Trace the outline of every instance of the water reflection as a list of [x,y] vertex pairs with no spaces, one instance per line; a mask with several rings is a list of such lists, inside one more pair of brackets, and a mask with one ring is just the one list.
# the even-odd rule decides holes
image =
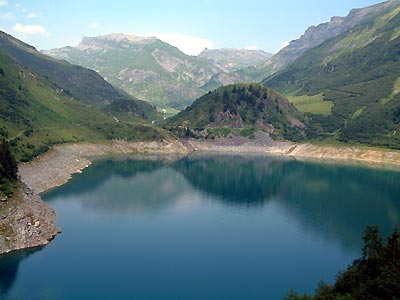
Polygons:
[[384,234],[389,234],[395,224],[400,224],[400,173],[389,171],[375,170],[363,167],[302,162],[275,157],[257,156],[248,157],[242,156],[223,155],[198,158],[187,158],[176,163],[174,167],[185,176],[192,186],[216,196],[220,200],[229,205],[263,205],[271,201],[277,202],[301,224],[330,238],[339,238],[349,246],[359,247],[361,234],[367,224],[379,224]]
[[13,253],[9,253],[0,255],[0,295],[1,299],[5,296],[12,287],[17,277],[18,269],[21,262],[26,259],[35,252],[39,252],[42,248],[36,248],[32,249],[17,251]]
[[88,209],[112,213],[136,213],[142,211],[159,211],[175,205],[179,199],[187,198],[196,193],[208,194],[211,199],[229,206],[243,206],[261,209],[269,202],[277,203],[301,225],[328,238],[341,239],[345,245],[359,248],[363,228],[368,224],[379,224],[385,233],[389,233],[395,224],[400,223],[400,173],[350,166],[301,162],[295,160],[257,155],[209,155],[187,157],[176,161],[132,159],[121,161],[109,160],[97,163],[66,185],[44,196],[53,200],[59,196],[67,197],[72,201],[79,201],[82,206]]
[[256,156],[216,155],[214,156],[198,157],[198,156],[186,158],[175,163],[172,167],[183,174],[193,187],[197,189],[217,197],[221,201],[227,204],[236,205],[256,206],[261,205],[273,198],[275,198],[281,178],[286,172],[280,169],[278,174],[275,168],[271,167],[274,163],[279,168],[285,168],[287,160],[276,157]]
[[399,220],[400,173],[374,170],[359,167],[306,163],[277,157],[234,155],[189,156],[176,160],[133,158],[122,160],[109,159],[96,163],[62,187],[43,196],[58,212],[58,221],[64,232],[41,253],[24,261],[30,252],[21,252],[13,256],[0,256],[0,299],[115,299],[161,299],[167,295],[171,298],[200,299],[248,299],[280,299],[290,286],[300,291],[311,292],[318,280],[332,280],[335,273],[346,266],[359,252],[360,240],[365,224],[374,223],[389,231]]
[[79,201],[84,208],[110,214],[115,213],[124,213],[135,214],[145,211],[160,211],[172,205],[191,188],[181,174],[165,166],[169,164],[169,161],[155,160],[135,160],[129,159],[121,161],[109,160],[97,163],[85,170],[84,174],[66,185],[61,187],[46,194],[43,198],[54,202],[59,196],[68,198],[68,201]]

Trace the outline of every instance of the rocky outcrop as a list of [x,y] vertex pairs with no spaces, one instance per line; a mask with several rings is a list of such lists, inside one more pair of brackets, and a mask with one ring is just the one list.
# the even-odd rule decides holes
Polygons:
[[29,188],[24,183],[19,182],[19,186],[11,198],[0,202],[0,254],[12,251],[42,246],[48,244],[57,234],[61,232],[60,228],[55,225],[56,212],[44,202]]

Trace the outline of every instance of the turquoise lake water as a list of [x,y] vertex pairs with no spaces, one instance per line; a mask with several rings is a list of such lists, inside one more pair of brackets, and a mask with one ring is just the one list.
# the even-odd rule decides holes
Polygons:
[[384,234],[389,234],[396,223],[400,223],[400,172],[369,169],[365,167],[303,162],[283,158],[254,155],[200,155],[179,159],[131,157],[98,161],[63,186],[43,195],[43,199],[58,212],[57,224],[64,230],[49,245],[39,250],[24,251],[0,257],[0,299],[22,300],[67,300],[112,299],[165,300],[170,299],[235,300],[280,300],[292,287],[301,292],[312,292],[320,280],[332,283],[337,272],[346,268],[361,252],[363,228],[368,224],[378,224]]

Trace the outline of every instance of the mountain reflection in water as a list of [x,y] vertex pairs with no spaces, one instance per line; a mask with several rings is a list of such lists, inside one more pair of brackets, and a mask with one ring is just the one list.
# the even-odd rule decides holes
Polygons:
[[[98,162],[78,176],[80,180],[73,180],[64,186],[47,194],[46,198],[55,199],[59,193],[65,196],[84,193],[85,197],[76,198],[84,208],[114,213],[133,213],[143,210],[147,211],[161,210],[174,205],[184,195],[199,193],[204,193],[228,206],[243,206],[254,209],[261,208],[270,202],[276,203],[292,214],[293,218],[311,230],[315,230],[329,238],[339,238],[348,246],[358,248],[364,227],[368,224],[379,224],[384,234],[389,233],[395,224],[400,223],[400,202],[398,198],[400,187],[400,173],[395,172],[343,165],[302,162],[286,158],[256,155],[201,155],[187,157],[173,161],[137,159],[133,158],[122,160],[109,160]],[[125,185],[130,187],[134,194],[126,194]]]

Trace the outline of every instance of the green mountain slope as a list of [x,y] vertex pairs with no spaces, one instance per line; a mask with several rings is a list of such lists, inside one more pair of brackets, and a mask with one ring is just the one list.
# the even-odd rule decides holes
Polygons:
[[31,71],[44,77],[57,86],[59,89],[84,103],[98,107],[102,107],[125,97],[109,84],[105,81],[95,72],[91,70],[53,59],[40,53],[33,47],[22,42],[3,32],[0,32],[0,50],[4,53],[12,57],[15,62]]
[[[116,138],[135,139],[145,139],[161,135],[159,131],[153,128],[143,116],[155,116],[156,112],[148,103],[135,100],[118,92],[94,72],[83,68],[56,61],[41,54],[29,46],[3,33],[1,35],[2,43],[0,47],[0,135],[6,135],[18,158],[24,161],[46,150],[55,143],[84,141],[96,141]],[[89,83],[87,88],[91,93],[80,93],[79,86],[79,81]],[[77,88],[66,92],[66,87],[60,78],[68,79],[68,85],[73,86],[77,83]],[[60,71],[60,75],[53,73],[54,69]],[[55,77],[55,82],[49,79]],[[95,86],[100,86],[98,91]]]
[[[291,41],[290,44],[281,50],[274,56],[270,63],[271,67],[274,72],[280,69],[303,55],[306,51],[319,46],[325,42],[356,26],[365,24],[375,20],[378,17],[391,12],[397,7],[399,7],[399,0],[393,0],[366,7],[357,9],[352,9],[346,17],[332,17],[330,21],[319,25],[309,27],[302,36],[298,39]],[[347,49],[351,51],[352,47]]]
[[[190,56],[183,53],[178,49],[154,37],[144,38],[131,35],[117,34],[110,34],[96,37],[85,37],[77,47],[67,47],[45,51],[44,53],[53,57],[96,70],[109,82],[115,86],[138,98],[143,99],[155,104],[160,108],[172,107],[177,109],[181,109],[192,103],[193,100],[212,89],[221,85],[243,81],[240,73],[233,73],[227,68],[215,61],[210,60],[206,57]],[[240,53],[242,57],[254,56],[253,52]],[[250,66],[255,59],[249,59]]]
[[304,53],[302,56],[282,70],[263,81],[264,85],[273,88],[286,95],[295,103],[299,101],[299,108],[306,112],[312,120],[309,130],[309,136],[332,136],[343,141],[350,141],[400,148],[400,127],[399,123],[400,97],[399,93],[400,63],[400,2],[396,2],[393,8],[367,22],[357,26],[327,41],[321,45]]
[[254,133],[258,131],[262,131],[269,134],[274,139],[283,139],[296,140],[301,139],[304,125],[301,121],[304,121],[302,115],[284,98],[272,90],[264,87],[258,84],[236,84],[222,87],[199,98],[190,106],[175,116],[168,120],[168,126],[175,128],[185,128],[187,134],[188,128],[198,136],[208,137],[221,136],[226,136],[230,133],[250,137],[254,137]]

